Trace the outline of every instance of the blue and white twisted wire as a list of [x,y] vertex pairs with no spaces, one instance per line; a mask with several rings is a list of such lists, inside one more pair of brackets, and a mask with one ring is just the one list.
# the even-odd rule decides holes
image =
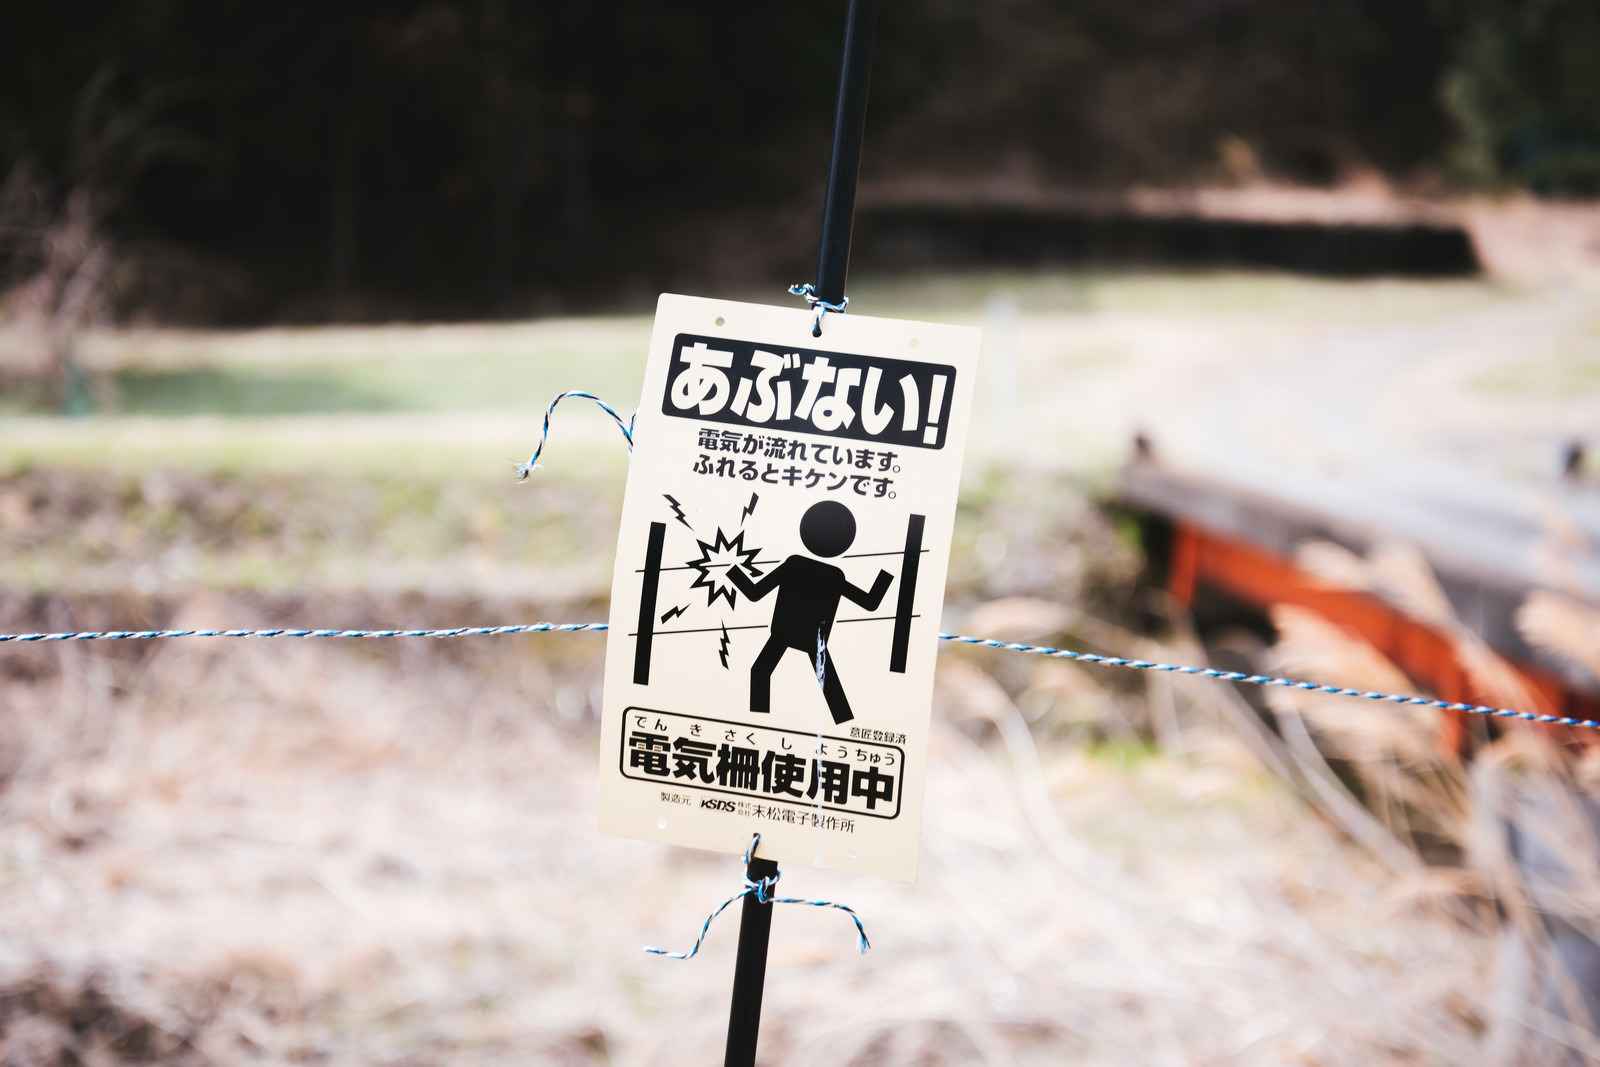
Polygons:
[[534,471],[540,469],[538,460],[546,444],[552,415],[559,403],[569,397],[580,397],[592,400],[614,420],[627,442],[630,453],[633,447],[633,431],[634,417],[630,417],[626,422],[614,408],[593,394],[583,390],[568,390],[557,395],[550,403],[544,415],[540,441],[528,461],[518,467],[518,480],[524,480]]
[[[1394,704],[1454,711],[1552,725],[1600,730],[1600,721],[1397,694],[1392,694],[1295,680],[1282,677],[1164,663],[1011,642],[958,634],[940,633],[940,640],[1101,665],[1188,675],[1263,686],[1290,688],[1307,692],[1352,697]],[[533,624],[429,629],[211,629],[0,634],[0,643],[34,643],[103,640],[136,640],[184,637],[221,637],[372,638],[405,637],[441,638],[547,632],[607,631],[608,623],[561,623],[541,622]]]
[[[649,946],[644,947],[645,952],[682,960],[693,958],[698,953],[714,920],[728,907],[736,901],[753,893],[758,901],[768,904],[799,904],[808,906],[833,908],[847,913],[856,927],[858,952],[865,954],[871,947],[859,916],[851,907],[835,902],[797,898],[777,898],[772,895],[780,876],[775,874],[759,881],[751,881],[747,876],[744,880],[744,888],[720,904],[705,920],[692,948],[686,952],[676,952]],[[742,860],[747,867],[761,836],[756,834]]]
[[964,635],[940,633],[940,639],[968,644],[1066,659],[1105,666],[1183,674],[1270,687],[1283,687],[1309,692],[1360,698],[1388,703],[1440,709],[1554,725],[1600,729],[1600,722],[1563,716],[1531,713],[1518,710],[1371,691],[1300,681],[1273,676],[1163,663],[1010,642]]
[[431,629],[208,629],[0,634],[0,643],[34,643],[103,640],[138,640],[185,637],[232,637],[255,638],[284,637],[370,638],[411,637],[439,638],[545,632],[603,631],[609,628],[606,623],[540,623],[485,627],[462,627]]
[[788,287],[787,292],[805,299],[815,312],[813,328],[813,336],[820,336],[822,320],[825,313],[830,312],[841,314],[847,313],[850,298],[844,296],[839,303],[831,303],[818,296],[812,283],[798,283]]

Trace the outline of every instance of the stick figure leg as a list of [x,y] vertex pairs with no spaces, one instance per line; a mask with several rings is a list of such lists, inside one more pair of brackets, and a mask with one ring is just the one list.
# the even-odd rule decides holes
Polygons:
[[787,643],[777,636],[771,636],[751,668],[750,711],[757,713],[770,713],[770,682],[772,673],[788,647]]
[[855,718],[841,683],[833,659],[828,653],[825,644],[821,651],[821,657],[823,671],[822,684],[823,693],[831,714],[836,724],[841,724]]

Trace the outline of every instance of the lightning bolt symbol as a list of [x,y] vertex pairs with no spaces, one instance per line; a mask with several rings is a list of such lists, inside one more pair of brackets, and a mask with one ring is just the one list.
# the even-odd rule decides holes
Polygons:
[[756,507],[758,500],[757,494],[752,493],[749,504],[744,509],[741,516],[741,526],[745,520],[752,514]]
[[664,624],[673,618],[684,613],[687,609],[688,605],[671,608],[661,616],[660,622]]
[[665,499],[673,511],[677,519],[684,525],[692,531],[692,527],[687,521],[681,506],[671,495],[663,494]]
[[729,637],[725,622],[722,625],[721,639],[720,637],[721,646],[719,653],[722,665],[726,670],[728,666]]

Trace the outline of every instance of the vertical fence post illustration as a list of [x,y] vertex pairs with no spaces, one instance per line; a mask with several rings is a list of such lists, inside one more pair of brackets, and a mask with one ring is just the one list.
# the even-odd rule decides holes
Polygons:
[[913,513],[909,518],[901,569],[900,583],[891,648],[890,672],[905,673],[910,633],[926,516]]
[[[814,291],[821,300],[836,304],[843,302],[848,264],[878,0],[849,0]],[[772,903],[758,900],[754,891],[744,896],[724,1067],[754,1067],[772,915]],[[752,854],[745,877],[758,885],[763,878],[776,876],[778,868],[774,861],[757,859]]]
[[666,527],[664,523],[652,522],[650,526],[641,595],[636,639],[633,680],[636,685],[649,685],[657,596]]

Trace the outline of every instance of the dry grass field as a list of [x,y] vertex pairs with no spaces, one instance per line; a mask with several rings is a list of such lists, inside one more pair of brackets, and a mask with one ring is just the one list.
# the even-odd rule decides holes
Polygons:
[[[691,962],[644,955],[643,944],[687,949],[708,911],[740,886],[736,859],[601,837],[594,830],[594,761],[603,639],[590,633],[452,640],[155,642],[0,646],[0,1064],[704,1064],[720,1057],[737,921],[725,915]],[[776,913],[760,1054],[767,1064],[1533,1064],[1582,1061],[1600,1048],[1551,959],[1541,914],[1593,924],[1593,878],[1539,895],[1493,845],[1507,809],[1539,811],[1568,855],[1586,839],[1561,821],[1597,776],[1586,763],[1513,739],[1472,768],[1438,763],[1427,716],[1278,702],[1262,716],[1230,688],[972,648],[942,650],[920,880],[906,887],[802,867],[783,871],[786,894],[847,902],[863,916],[874,949],[858,957],[849,921],[831,910],[781,906]],[[544,402],[559,388],[592,388],[630,408],[649,323],[620,319],[487,328],[91,337],[83,350],[105,404],[93,418],[0,415],[0,632],[156,626],[441,626],[603,618],[626,452],[606,418],[563,407],[541,473],[518,486],[511,470],[533,447]],[[1138,548],[1097,499],[1133,428],[1171,425],[1175,441],[1215,413],[1218,397],[1313,336],[1358,349],[1367,333],[1453,336],[1463,318],[1567,308],[1564,331],[1504,356],[1546,368],[1508,382],[1480,355],[1446,389],[1464,399],[1512,396],[1501,465],[1538,467],[1540,424],[1552,438],[1596,399],[1594,316],[1584,290],[1513,292],[1475,283],[1317,283],[1293,279],[1074,278],[862,283],[861,310],[1011,324],[1019,392],[984,391],[959,514],[944,628],[1196,663],[1204,654],[1177,618],[1156,638],[1139,635]],[[1357,685],[1385,666],[1290,618],[1275,663]],[[1374,389],[1437,388],[1446,351],[1425,346]],[[1435,403],[1428,416],[1447,426],[1460,410]]]

